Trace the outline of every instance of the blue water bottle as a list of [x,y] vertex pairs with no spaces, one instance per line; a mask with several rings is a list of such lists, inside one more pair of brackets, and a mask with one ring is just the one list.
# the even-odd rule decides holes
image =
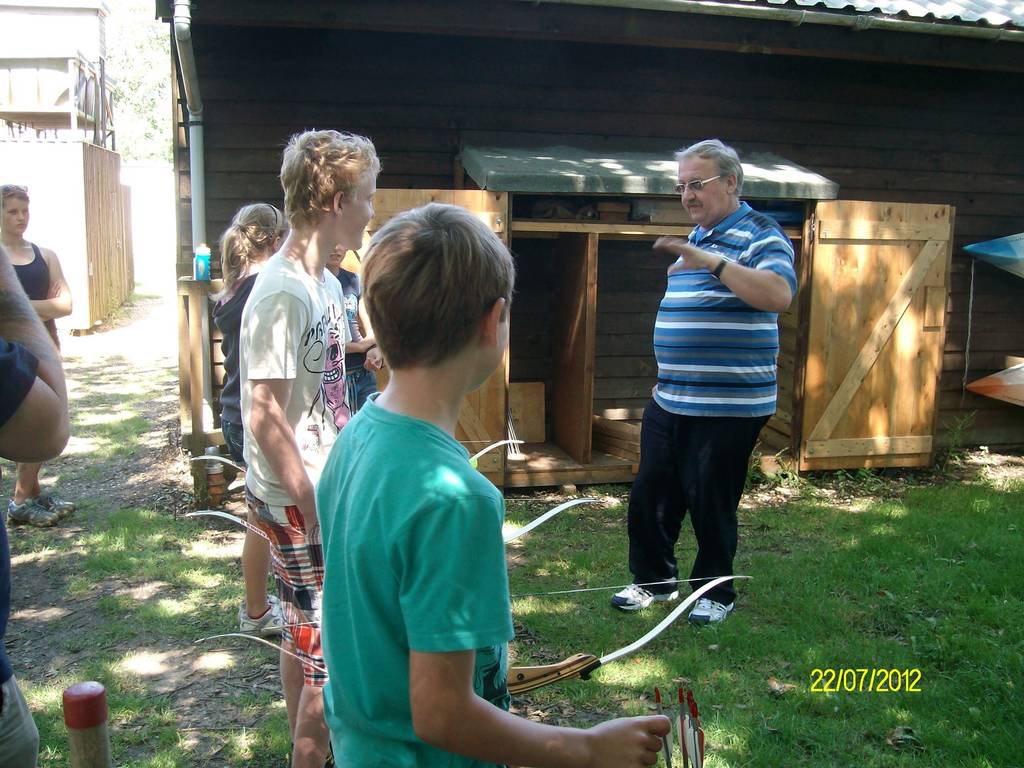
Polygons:
[[202,244],[196,250],[194,254],[194,279],[198,281],[210,281],[211,277],[211,251],[208,245]]

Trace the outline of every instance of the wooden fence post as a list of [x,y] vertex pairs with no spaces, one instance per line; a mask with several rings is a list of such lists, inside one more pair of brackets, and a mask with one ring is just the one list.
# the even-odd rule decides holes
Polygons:
[[75,684],[66,689],[63,694],[63,706],[65,723],[67,727],[71,762],[71,768],[112,768],[109,738],[107,726],[108,712],[105,687],[97,682],[90,681]]

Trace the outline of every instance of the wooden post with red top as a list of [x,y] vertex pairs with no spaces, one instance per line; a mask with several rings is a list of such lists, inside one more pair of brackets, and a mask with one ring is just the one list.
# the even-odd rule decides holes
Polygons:
[[108,710],[105,687],[97,682],[90,681],[75,684],[66,689],[63,694],[64,721],[67,727],[71,761],[71,768],[112,768],[109,738],[107,726]]

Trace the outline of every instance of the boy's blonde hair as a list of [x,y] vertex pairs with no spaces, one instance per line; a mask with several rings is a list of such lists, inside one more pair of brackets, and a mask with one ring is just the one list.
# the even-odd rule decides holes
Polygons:
[[442,362],[464,348],[478,332],[480,322],[498,299],[506,299],[506,312],[514,289],[515,269],[510,253],[493,231],[478,218],[462,207],[434,203],[400,214],[388,222],[373,236],[363,263],[364,302],[379,346],[389,365],[396,369],[418,366],[429,367]]
[[365,177],[371,175],[376,176],[380,170],[380,163],[371,140],[362,136],[330,130],[321,130],[292,135],[284,151],[280,177],[285,199],[285,213],[293,229],[317,224],[326,210],[330,208],[335,195],[340,192],[346,200]]
[[220,249],[224,296],[232,293],[251,262],[259,255],[271,249],[276,240],[287,233],[288,227],[283,213],[274,206],[266,203],[255,203],[244,206],[237,211],[230,224],[220,237]]

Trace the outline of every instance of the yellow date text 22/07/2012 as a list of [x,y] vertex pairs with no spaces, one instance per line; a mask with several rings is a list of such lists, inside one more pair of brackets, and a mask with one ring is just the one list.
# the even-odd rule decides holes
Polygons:
[[890,668],[814,668],[810,674],[811,681],[810,692],[815,693],[867,692],[874,693],[919,693],[922,675],[919,668]]

